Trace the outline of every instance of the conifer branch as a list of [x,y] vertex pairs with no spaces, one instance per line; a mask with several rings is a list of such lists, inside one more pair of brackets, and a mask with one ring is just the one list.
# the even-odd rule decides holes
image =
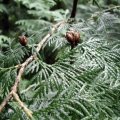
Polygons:
[[[4,108],[11,98],[17,94],[15,94],[17,91],[17,89],[20,82],[22,76],[27,65],[34,60],[37,56],[35,53],[34,55],[32,55],[23,63],[22,63],[18,72],[18,74],[16,78],[15,82],[10,92],[7,96],[3,101],[0,106],[0,112],[2,112],[3,108]],[[48,39],[55,31],[60,25],[66,23],[63,21],[61,22],[60,22],[54,25],[52,29],[51,28],[51,33],[49,33],[39,42],[37,46],[36,51],[39,52],[44,44]],[[14,92],[14,95],[13,94]]]

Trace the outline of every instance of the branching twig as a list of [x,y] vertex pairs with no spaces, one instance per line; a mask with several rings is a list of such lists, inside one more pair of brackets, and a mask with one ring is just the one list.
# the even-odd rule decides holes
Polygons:
[[28,116],[30,118],[32,118],[32,111],[28,109],[20,99],[18,95],[14,92],[12,93],[14,98],[18,103],[20,106],[25,112]]
[[[23,75],[25,68],[29,63],[33,61],[36,56],[37,58],[37,55],[36,54],[32,55],[23,63],[22,63],[18,72],[18,74],[16,78],[15,82],[11,90],[11,91],[3,101],[0,106],[0,113],[12,97],[16,95],[15,92],[16,94],[19,83],[21,79],[22,74]],[[36,49],[37,52],[39,52],[44,44],[52,34],[53,33],[54,33],[57,28],[62,24],[65,22],[63,21],[61,22],[60,22],[53,26],[52,31],[51,29],[51,33],[49,33],[39,42],[37,46],[38,46]],[[24,109],[25,113],[26,111],[25,110],[27,109]]]

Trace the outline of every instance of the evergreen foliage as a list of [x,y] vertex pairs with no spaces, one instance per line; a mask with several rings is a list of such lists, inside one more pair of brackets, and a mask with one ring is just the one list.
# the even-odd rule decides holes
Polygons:
[[[34,54],[38,55],[34,60],[27,65],[18,87],[18,94],[22,102],[24,102],[25,106],[33,112],[33,120],[119,120],[120,118],[120,72],[120,10],[119,1],[113,0],[116,4],[113,6],[106,6],[104,1],[90,0],[85,1],[83,0],[79,1],[76,19],[69,19],[70,13],[68,9],[71,4],[69,0],[15,0],[7,5],[1,2],[0,7],[0,16],[4,16],[4,13],[8,13],[11,25],[8,33],[4,33],[2,27],[0,27],[1,31],[0,40],[0,104],[4,100],[11,90],[11,88],[14,84],[17,76],[20,65],[29,57]],[[14,99],[11,99],[0,114],[0,120],[28,120],[30,119],[25,112]],[[66,31],[74,30],[80,33],[80,43],[75,48],[71,50],[70,46],[65,37]],[[36,51],[36,46],[48,32],[52,34],[44,44],[39,52]],[[27,46],[21,46],[18,40],[18,36],[22,33],[27,34],[28,44]],[[52,31],[53,24],[64,20],[64,23],[58,27],[53,34]],[[16,9],[19,12],[13,15],[12,4],[16,5]],[[56,9],[59,2],[67,9]],[[9,10],[5,9],[10,6]]]

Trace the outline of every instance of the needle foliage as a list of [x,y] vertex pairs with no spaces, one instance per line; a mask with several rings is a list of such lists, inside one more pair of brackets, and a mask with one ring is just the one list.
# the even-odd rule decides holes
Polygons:
[[[5,29],[4,23],[0,28],[1,32],[0,39],[0,104],[12,89],[10,88],[14,85],[18,70],[15,66],[21,64],[32,54],[37,54],[37,58],[32,61],[25,69],[22,79],[18,87],[18,94],[20,98],[25,104],[33,113],[33,120],[120,120],[120,10],[119,1],[115,0],[111,0],[110,6],[108,0],[104,1],[91,0],[79,0],[77,8],[77,15],[75,20],[69,19],[72,3],[68,0],[14,0],[6,4],[2,2],[0,4],[0,20],[2,23],[6,16],[8,17],[6,23],[9,23],[9,28]],[[15,100],[11,99],[0,114],[0,120],[29,120],[28,116]],[[80,33],[80,43],[71,51],[70,46],[65,37],[66,31],[74,30]],[[54,22],[65,21],[51,36],[42,47],[40,53],[35,51],[36,46],[48,32],[51,32]],[[22,33],[28,34],[28,46],[21,46],[18,40],[18,36]]]

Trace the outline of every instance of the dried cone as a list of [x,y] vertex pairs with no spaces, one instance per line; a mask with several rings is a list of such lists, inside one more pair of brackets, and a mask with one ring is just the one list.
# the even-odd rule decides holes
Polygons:
[[74,48],[76,45],[77,47],[77,45],[79,42],[80,38],[80,34],[77,32],[73,31],[69,31],[67,32],[66,33],[66,37],[67,41],[71,44],[71,48]]
[[26,46],[28,41],[26,36],[22,35],[23,36],[19,36],[19,41],[22,46]]

